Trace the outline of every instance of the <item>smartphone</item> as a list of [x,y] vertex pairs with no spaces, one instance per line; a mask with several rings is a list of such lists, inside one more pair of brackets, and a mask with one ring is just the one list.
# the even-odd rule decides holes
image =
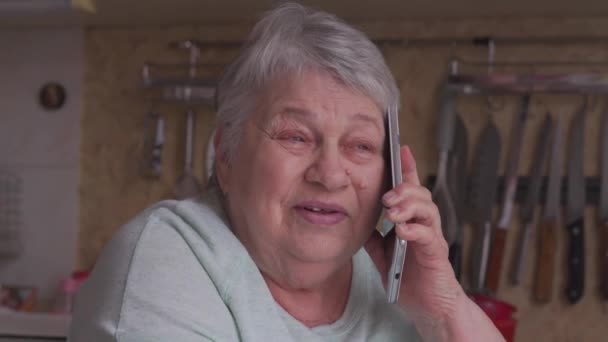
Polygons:
[[[389,106],[386,119],[387,125],[386,131],[388,136],[387,141],[389,145],[388,162],[390,170],[390,176],[392,183],[392,189],[402,183],[401,161],[400,152],[400,140],[398,118],[398,111],[397,106]],[[396,303],[398,299],[402,276],[407,245],[407,241],[396,237],[394,245],[393,255],[390,268],[387,277],[387,298],[389,303]],[[384,229],[383,236],[393,229],[395,225],[384,217]]]

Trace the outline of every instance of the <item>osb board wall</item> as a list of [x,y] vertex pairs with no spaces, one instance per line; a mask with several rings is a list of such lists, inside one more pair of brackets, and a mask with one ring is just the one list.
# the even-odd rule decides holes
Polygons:
[[[86,61],[83,117],[82,121],[79,266],[91,267],[103,246],[117,229],[144,208],[161,199],[171,198],[173,185],[182,172],[185,122],[185,106],[152,103],[140,84],[140,68],[145,61],[162,62],[183,62],[187,60],[185,52],[166,49],[169,41],[193,38],[205,40],[242,39],[250,25],[238,26],[153,28],[91,29],[86,33]],[[518,306],[517,341],[601,341],[608,333],[602,304],[597,293],[597,233],[594,208],[587,207],[587,273],[585,295],[581,302],[573,306],[566,304],[563,294],[564,282],[565,230],[559,230],[558,271],[555,277],[554,299],[545,306],[536,305],[530,297],[535,255],[535,245],[528,254],[524,280],[520,287],[509,286],[504,275],[498,296]],[[437,151],[434,144],[436,127],[435,114],[437,103],[435,92],[445,74],[447,61],[453,54],[472,59],[484,59],[487,53],[483,48],[436,46],[386,46],[381,48],[402,89],[404,106],[401,116],[402,141],[413,146],[422,178],[435,171],[437,166]],[[608,34],[608,23],[601,18],[573,19],[524,19],[358,23],[367,33],[376,38],[477,36],[490,35],[515,37],[542,36],[566,37]],[[514,47],[498,46],[497,57],[502,60],[607,60],[608,46],[600,44],[581,44],[565,46],[531,45]],[[582,100],[575,96],[538,96],[533,98],[529,123],[526,129],[520,173],[525,174],[529,168],[536,132],[547,109],[563,120],[565,134],[573,112]],[[162,155],[163,173],[159,179],[144,178],[138,170],[142,155],[144,119],[147,111],[152,109],[160,112],[166,119],[166,140]],[[213,127],[213,110],[209,107],[197,107],[194,161],[195,174],[203,184],[205,179],[203,163],[208,137]],[[459,108],[469,133],[469,157],[487,116],[482,98],[460,98]],[[598,171],[599,108],[588,115],[586,127],[585,174],[596,175]],[[491,115],[500,129],[503,146],[509,145],[511,121],[518,108],[517,98],[494,99],[504,105]],[[226,64],[235,53],[234,49],[205,48],[200,59],[206,63]],[[504,270],[505,274],[510,263],[513,245],[519,225],[516,209],[509,235]],[[471,227],[465,229],[465,247],[470,240]],[[501,168],[508,152],[503,148]]]

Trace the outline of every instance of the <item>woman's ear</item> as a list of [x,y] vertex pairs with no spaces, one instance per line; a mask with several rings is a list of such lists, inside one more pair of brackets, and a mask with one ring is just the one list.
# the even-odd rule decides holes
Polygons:
[[223,194],[227,194],[227,189],[229,185],[229,174],[230,170],[227,156],[222,150],[221,146],[222,142],[223,131],[223,127],[220,126],[216,128],[214,137],[213,142],[215,153],[215,162],[214,160],[216,179],[217,177],[218,184]]

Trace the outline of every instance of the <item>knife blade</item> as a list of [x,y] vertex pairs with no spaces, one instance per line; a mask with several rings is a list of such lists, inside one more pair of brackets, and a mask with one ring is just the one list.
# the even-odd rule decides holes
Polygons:
[[449,163],[448,184],[451,192],[457,219],[456,221],[457,227],[455,227],[456,233],[456,239],[450,247],[449,254],[449,258],[455,273],[457,279],[461,278],[462,256],[462,249],[464,214],[465,206],[464,199],[466,191],[466,181],[468,140],[466,127],[461,117],[457,113],[455,122],[454,141],[452,150],[449,157]]
[[506,183],[506,190],[504,194],[502,212],[497,226],[495,230],[490,252],[489,265],[486,277],[486,288],[495,293],[497,292],[499,286],[507,234],[512,216],[513,204],[518,181],[518,169],[524,130],[527,122],[528,112],[530,100],[530,95],[526,94],[523,98],[519,115],[514,121],[511,133],[512,138],[506,175],[505,179]]
[[534,211],[539,199],[543,172],[546,162],[549,145],[549,140],[553,123],[549,114],[546,114],[538,135],[531,166],[530,165],[528,188],[527,196],[520,210],[520,220],[522,225],[512,265],[510,281],[512,285],[519,285],[525,264],[524,262],[529,246],[529,242],[531,238],[532,225],[534,217]]
[[577,303],[583,295],[585,282],[584,231],[585,184],[583,167],[584,159],[584,127],[587,108],[585,100],[585,103],[576,114],[571,125],[569,144],[567,184],[566,227],[569,239],[568,250],[568,268],[567,275],[566,296],[570,303]]
[[551,156],[549,166],[549,176],[543,217],[539,228],[538,251],[538,255],[535,275],[534,294],[534,298],[541,303],[549,302],[552,296],[555,261],[556,239],[556,229],[558,225],[560,217],[559,217],[562,174],[562,157],[561,153],[562,137],[562,122],[558,116],[557,123],[553,128],[551,135],[552,145]]
[[604,300],[608,300],[608,105],[604,110],[602,120],[600,135],[601,142],[600,151],[601,155],[600,182],[600,199],[598,211],[599,221],[598,227],[600,228],[600,278],[600,292]]
[[454,136],[454,126],[456,114],[456,94],[448,88],[443,88],[441,95],[441,105],[438,117],[438,129],[437,144],[439,151],[439,161],[436,181],[432,192],[433,200],[437,205],[440,212],[442,223],[442,231],[446,240],[448,245],[452,245],[456,239],[457,220],[454,205],[448,185],[448,166],[449,154],[453,146]]
[[470,185],[470,191],[467,197],[469,218],[475,228],[472,246],[470,281],[472,291],[478,292],[483,289],[486,274],[490,243],[492,210],[495,202],[498,179],[498,169],[501,151],[501,142],[500,135],[496,126],[490,117],[480,135],[476,148],[474,161],[469,179]]

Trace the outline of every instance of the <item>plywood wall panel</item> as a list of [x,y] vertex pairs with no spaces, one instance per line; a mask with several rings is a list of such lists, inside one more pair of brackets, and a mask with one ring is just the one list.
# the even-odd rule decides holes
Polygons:
[[[186,62],[185,55],[165,49],[168,41],[195,37],[204,40],[241,39],[248,27],[192,27],[145,29],[90,29],[86,35],[85,106],[82,122],[81,177],[81,201],[79,263],[82,267],[90,267],[103,246],[118,228],[145,207],[159,200],[171,197],[173,184],[181,173],[183,158],[184,107],[172,105],[154,106],[166,119],[166,144],[163,153],[163,176],[157,180],[146,179],[138,173],[138,162],[142,155],[144,114],[151,108],[145,93],[138,84],[140,68],[145,61]],[[507,284],[506,273],[510,266],[512,251],[519,227],[516,208],[508,238],[503,277],[498,297],[517,305],[519,323],[516,341],[602,341],[608,333],[603,306],[597,293],[597,232],[594,207],[587,208],[587,273],[585,295],[581,302],[573,306],[566,303],[563,297],[565,252],[565,229],[559,230],[558,243],[559,270],[556,275],[554,299],[549,305],[539,306],[530,299],[536,252],[534,242],[529,255],[522,286],[514,288]],[[437,90],[446,73],[448,60],[454,55],[469,59],[481,60],[486,57],[486,50],[478,47],[422,46],[383,46],[382,50],[402,90],[403,109],[401,115],[402,142],[411,145],[417,159],[420,175],[424,178],[436,171],[438,154],[435,146]],[[608,34],[608,21],[598,18],[578,19],[493,19],[458,21],[383,22],[359,23],[372,37],[428,37],[465,36],[495,34],[505,36],[556,36],[597,35]],[[502,60],[608,60],[608,45],[599,43],[562,46],[545,45],[497,46],[497,57]],[[519,171],[523,175],[528,172],[537,131],[547,110],[563,119],[565,136],[572,115],[581,102],[581,96],[534,96],[532,102]],[[470,161],[479,133],[488,116],[485,103],[481,98],[468,97],[459,99],[459,109],[469,132]],[[195,147],[195,172],[200,181],[204,181],[203,158],[209,134],[213,126],[213,111],[209,108],[198,108]],[[600,112],[603,102],[587,118],[586,131],[585,172],[588,176],[597,175]],[[504,148],[510,143],[510,129],[514,115],[519,109],[519,101],[516,97],[492,98],[493,103],[503,105],[491,114],[499,128]],[[204,62],[225,64],[235,55],[233,49],[204,49],[202,58]],[[472,227],[465,227],[465,245],[469,245]],[[505,168],[508,150],[502,150],[501,173]],[[561,67],[548,69],[554,71],[572,70]],[[469,251],[465,252],[465,262],[469,257]]]

